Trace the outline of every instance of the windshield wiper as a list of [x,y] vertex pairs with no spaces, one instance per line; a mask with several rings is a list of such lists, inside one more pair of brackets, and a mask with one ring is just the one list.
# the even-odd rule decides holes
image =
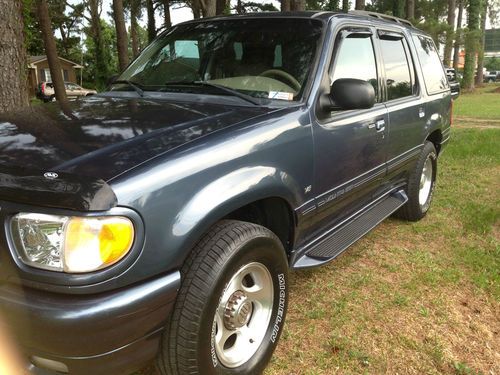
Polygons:
[[168,81],[164,84],[167,86],[175,86],[188,85],[208,87],[215,88],[232,96],[235,96],[255,105],[261,105],[260,102],[249,95],[240,92],[234,89],[221,85],[205,81]]
[[111,85],[118,84],[126,84],[133,88],[139,95],[141,97],[145,96],[144,95],[144,91],[140,86],[140,85],[136,83],[129,80],[116,80],[111,83]]

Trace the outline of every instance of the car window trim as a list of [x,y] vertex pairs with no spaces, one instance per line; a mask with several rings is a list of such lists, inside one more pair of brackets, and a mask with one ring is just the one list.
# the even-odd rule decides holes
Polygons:
[[[341,26],[336,33],[333,39],[334,43],[334,47],[330,56],[330,60],[328,66],[328,76],[330,87],[333,82],[333,76],[336,66],[337,61],[336,58],[342,45],[341,41],[355,34],[363,35],[364,38],[369,38],[371,42],[372,46],[373,55],[374,57],[378,84],[380,85],[379,79],[380,75],[378,56],[376,52],[374,33],[372,28],[368,26],[364,27],[360,26],[349,26],[343,27]],[[380,88],[378,88],[377,93],[377,99],[376,104],[382,102],[382,97]],[[369,34],[365,31],[370,30]]]
[[[310,95],[310,106],[315,109],[312,112],[313,120],[320,126],[340,120],[345,117],[352,116],[352,110],[330,112],[332,113],[325,117],[318,115],[318,105],[321,94],[330,89],[330,83],[333,71],[333,58],[338,49],[338,45],[335,41],[342,30],[349,28],[364,28],[372,30],[372,40],[378,73],[380,71],[377,48],[373,33],[375,29],[371,20],[359,20],[355,23],[351,20],[340,20],[333,17],[329,20],[324,32],[322,48],[320,58],[324,61],[317,65],[317,69],[321,68],[321,72],[316,72],[317,76],[310,88],[312,93],[313,87],[316,87],[315,95]],[[362,110],[367,113],[384,109],[385,107],[382,101],[375,103],[373,108]],[[378,82],[380,86],[380,77]],[[328,80],[328,88],[326,83]]]
[[380,39],[385,40],[399,40],[404,39],[404,34],[400,32],[385,30],[386,29],[377,28],[377,34]]
[[[416,59],[418,59],[418,63],[421,70],[423,73],[423,69],[422,64],[419,57],[416,44],[415,45],[414,37],[421,37],[426,38],[431,40],[437,52],[437,47],[434,42],[430,36],[422,33],[416,32],[411,32],[411,40],[415,49],[416,55]],[[448,88],[443,89],[436,91],[430,92],[427,87],[427,85],[424,80],[423,85],[424,83],[426,95],[430,97],[441,94],[447,92],[451,92],[451,88],[449,86],[449,82],[448,84]],[[439,59],[440,63],[446,77],[446,72],[442,61],[440,57]],[[438,52],[438,56],[439,58],[439,54]]]
[[[411,52],[410,46],[408,40],[408,38],[402,30],[392,30],[388,28],[376,26],[378,40],[377,42],[380,54],[380,62],[382,75],[381,84],[384,89],[384,98],[382,103],[395,103],[404,102],[408,99],[414,100],[416,98],[420,98],[421,96],[420,82],[418,81],[416,72],[415,59]],[[387,80],[381,45],[379,40],[401,41],[410,73],[410,82],[412,89],[412,94],[402,97],[392,99],[388,99],[388,90],[386,80]],[[381,37],[381,34],[385,36],[390,35],[390,37]]]

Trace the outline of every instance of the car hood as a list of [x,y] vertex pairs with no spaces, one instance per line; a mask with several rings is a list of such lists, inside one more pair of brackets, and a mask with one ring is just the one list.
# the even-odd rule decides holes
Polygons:
[[72,173],[82,176],[92,176],[106,181],[143,162],[157,155],[234,124],[271,111],[271,108],[213,104],[205,102],[177,102],[156,100],[94,96],[81,100],[67,103],[63,106],[58,103],[35,106],[16,113],[0,114],[0,166],[34,170]]

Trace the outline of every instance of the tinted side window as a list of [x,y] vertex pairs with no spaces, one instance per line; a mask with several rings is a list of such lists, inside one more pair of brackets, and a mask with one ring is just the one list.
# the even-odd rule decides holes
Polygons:
[[382,39],[381,38],[380,43],[385,71],[388,99],[391,100],[412,95],[412,89],[410,69],[403,43],[403,39],[396,40]]
[[377,81],[377,72],[376,63],[372,41],[370,37],[354,37],[357,35],[353,33],[353,36],[345,38],[341,42],[340,48],[336,56],[332,82],[338,79],[345,78],[352,78],[365,80],[373,85],[376,93],[378,92]]
[[448,88],[447,80],[439,57],[432,39],[427,37],[414,35],[413,38],[417,53],[420,62],[427,91],[428,94],[436,93],[444,90]]

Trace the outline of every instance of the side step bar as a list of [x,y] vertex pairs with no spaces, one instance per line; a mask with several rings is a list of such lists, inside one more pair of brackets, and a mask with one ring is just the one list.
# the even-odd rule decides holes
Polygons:
[[295,269],[315,267],[328,262],[332,260],[339,255],[351,245],[363,236],[407,202],[408,198],[403,190],[399,190],[387,195],[366,209],[347,220],[336,228],[325,238],[319,241],[310,248],[303,256],[298,259],[292,267]]

